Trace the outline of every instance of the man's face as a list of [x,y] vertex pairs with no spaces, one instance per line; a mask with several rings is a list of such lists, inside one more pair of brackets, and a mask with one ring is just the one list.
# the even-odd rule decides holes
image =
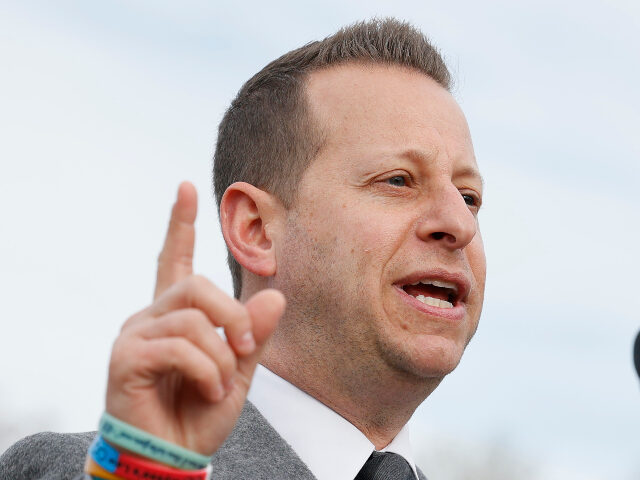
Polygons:
[[393,66],[347,64],[313,73],[308,80],[308,96],[313,114],[327,140],[302,178],[296,200],[288,215],[280,249],[274,286],[283,290],[289,302],[282,329],[293,329],[291,338],[313,352],[316,359],[328,358],[359,376],[363,371],[402,372],[419,378],[440,378],[454,369],[477,327],[482,305],[485,279],[485,258],[476,215],[482,198],[482,186],[466,121],[459,107],[448,92],[431,79],[418,72]]

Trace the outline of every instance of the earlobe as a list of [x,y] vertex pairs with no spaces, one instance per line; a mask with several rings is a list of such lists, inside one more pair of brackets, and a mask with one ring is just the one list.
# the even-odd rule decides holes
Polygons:
[[259,276],[271,276],[275,274],[276,268],[275,250],[268,226],[276,220],[277,214],[273,203],[278,201],[270,194],[252,185],[242,182],[236,182],[228,187],[223,196],[220,207],[220,214],[222,230],[225,241],[234,258],[247,270]]

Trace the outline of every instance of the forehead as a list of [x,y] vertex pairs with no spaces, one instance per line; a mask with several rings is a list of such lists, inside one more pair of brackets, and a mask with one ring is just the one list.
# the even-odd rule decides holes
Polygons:
[[349,63],[324,69],[314,72],[308,77],[306,90],[310,111],[323,133],[324,141],[322,153],[330,153],[339,150],[342,158],[360,154],[364,151],[419,152],[426,158],[446,155],[453,169],[477,170],[473,148],[466,120],[461,110],[449,92],[432,79],[417,70],[391,65]]

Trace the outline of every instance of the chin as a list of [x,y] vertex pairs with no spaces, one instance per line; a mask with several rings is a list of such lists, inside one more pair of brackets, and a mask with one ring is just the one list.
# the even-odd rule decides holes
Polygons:
[[421,379],[441,379],[453,371],[459,364],[464,348],[464,342],[459,342],[438,336],[421,335],[419,339],[389,348],[383,349],[383,354],[388,365],[413,377]]

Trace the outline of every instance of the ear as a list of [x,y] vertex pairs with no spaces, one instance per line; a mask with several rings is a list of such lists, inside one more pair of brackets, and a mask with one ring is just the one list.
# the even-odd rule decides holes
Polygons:
[[274,228],[278,223],[282,206],[279,200],[272,195],[250,184],[243,182],[235,182],[227,188],[222,198],[220,208],[220,217],[223,236],[229,249],[239,264],[249,271],[260,276],[273,276],[276,271],[276,258],[272,235]]

